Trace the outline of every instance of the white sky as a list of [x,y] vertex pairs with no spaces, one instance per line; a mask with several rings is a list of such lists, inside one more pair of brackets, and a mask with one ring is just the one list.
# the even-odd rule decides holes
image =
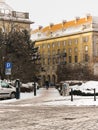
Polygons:
[[36,28],[40,25],[45,26],[49,25],[50,23],[54,23],[54,24],[62,22],[62,20],[71,20],[78,16],[81,17],[85,16],[86,14],[90,13],[91,15],[98,16],[98,7],[97,0],[6,0],[6,4],[7,2],[14,10],[19,11],[25,12],[25,11],[30,13],[30,19],[36,23],[31,27]]

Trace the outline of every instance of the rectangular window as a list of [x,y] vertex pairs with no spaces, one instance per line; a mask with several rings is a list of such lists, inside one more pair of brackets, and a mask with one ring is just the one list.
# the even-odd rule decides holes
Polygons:
[[78,39],[76,39],[78,38],[74,39],[74,43],[77,44],[78,44]]
[[48,58],[48,66],[50,63],[50,58]]
[[42,48],[45,49],[45,45],[43,43]]
[[65,46],[66,45],[66,41],[63,41],[63,45]]
[[45,63],[45,59],[43,57],[43,66]]
[[54,61],[52,61],[54,65],[55,63],[55,58],[51,59]]
[[69,63],[72,63],[72,58],[73,57],[69,56]]
[[72,44],[72,40],[70,38],[68,41],[68,45],[71,45]]
[[61,60],[62,59],[58,58],[58,64],[60,64]]
[[58,45],[60,48],[60,42],[59,40]]
[[48,44],[48,48],[50,48],[50,44]]
[[85,54],[85,62],[88,62],[89,59],[88,54]]
[[72,49],[70,48],[68,50],[70,55],[72,53]]
[[78,56],[75,56],[75,63],[79,62],[78,61]]
[[88,46],[86,44],[85,49],[86,53],[88,50]]
[[57,52],[57,54],[60,54],[60,49],[58,49]]
[[88,42],[89,38],[88,36],[84,36],[86,37],[82,37],[82,42]]
[[52,47],[54,48],[55,47],[55,43],[52,43]]

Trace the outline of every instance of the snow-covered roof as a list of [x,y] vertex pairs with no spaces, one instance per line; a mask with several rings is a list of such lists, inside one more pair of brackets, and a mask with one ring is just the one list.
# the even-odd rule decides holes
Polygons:
[[67,21],[64,23],[63,22],[58,24],[54,24],[52,27],[48,26],[45,27],[40,29],[39,28],[35,30],[32,31],[32,40],[40,40],[52,38],[63,36],[71,35],[73,34],[85,32],[90,31],[98,31],[98,17],[92,16],[88,15],[90,16],[87,16],[83,18],[76,18],[75,20]]

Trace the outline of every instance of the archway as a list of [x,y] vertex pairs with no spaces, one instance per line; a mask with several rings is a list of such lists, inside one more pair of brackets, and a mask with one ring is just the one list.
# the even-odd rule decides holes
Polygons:
[[46,77],[47,76],[43,75],[42,80],[42,86],[45,86]]
[[56,82],[56,76],[54,75],[52,75],[52,80],[54,86]]
[[49,84],[50,82],[50,75],[48,75],[47,77]]

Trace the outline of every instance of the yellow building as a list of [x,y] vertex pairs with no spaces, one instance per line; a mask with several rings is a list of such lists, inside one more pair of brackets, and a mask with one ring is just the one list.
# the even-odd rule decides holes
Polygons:
[[12,9],[5,1],[6,0],[0,0],[0,29],[5,32],[8,32],[12,29],[19,29],[20,30],[25,29],[29,31],[30,31],[30,24],[34,23],[33,22],[29,20],[29,13],[25,12],[18,12]]
[[44,28],[40,26],[38,29],[32,31],[32,38],[34,42],[35,40],[36,46],[40,47],[39,48],[39,51],[41,55],[41,63],[42,67],[46,70],[43,72],[41,72],[42,80],[43,78],[42,84],[44,84],[45,80],[47,80],[52,83],[55,84],[57,80],[57,77],[56,72],[58,64],[65,64],[74,66],[78,64],[82,64],[83,65],[88,64],[92,71],[94,75],[98,75],[98,17],[94,17],[88,14],[88,15],[82,18],[77,17],[73,20],[72,21],[68,21],[64,20],[62,23],[56,24],[51,23],[49,26],[45,27]]

